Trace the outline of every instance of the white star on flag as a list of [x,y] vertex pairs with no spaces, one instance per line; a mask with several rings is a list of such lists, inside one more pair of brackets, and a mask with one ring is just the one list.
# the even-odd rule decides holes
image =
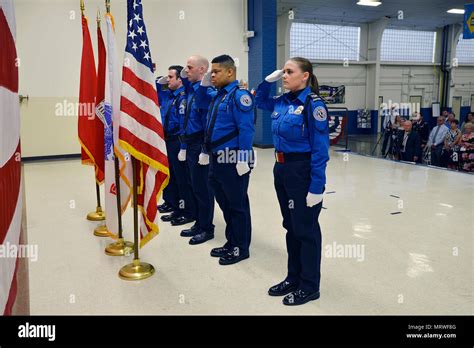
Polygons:
[[146,42],[146,41],[139,40],[141,41],[140,47],[143,47],[144,49],[148,46]]
[[144,32],[143,27],[140,27],[139,25],[137,32],[142,36]]
[[139,15],[140,14],[134,14],[134,16],[133,20],[137,21],[138,24],[141,20],[142,20]]
[[133,41],[134,39],[137,35],[137,34],[133,31],[130,32],[128,37],[132,38]]

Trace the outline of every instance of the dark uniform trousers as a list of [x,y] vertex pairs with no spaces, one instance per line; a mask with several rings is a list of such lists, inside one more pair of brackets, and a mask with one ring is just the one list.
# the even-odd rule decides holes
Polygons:
[[179,211],[179,194],[177,181],[176,175],[174,175],[173,170],[174,165],[172,162],[172,158],[173,146],[172,142],[167,140],[166,145],[169,160],[170,174],[169,182],[163,191],[163,200],[172,207],[174,211]]
[[213,217],[214,215],[214,194],[212,190],[209,186],[208,178],[209,178],[209,165],[201,165],[198,163],[202,148],[201,142],[188,142],[187,145],[186,158],[186,162],[188,166],[190,178],[196,209],[196,224],[202,232],[214,233]]
[[283,226],[287,231],[286,238],[288,257],[288,270],[287,281],[298,284],[301,290],[312,293],[319,291],[320,281],[321,249],[321,232],[318,219],[322,206],[322,202],[310,208],[306,205],[306,199],[311,181],[311,169],[310,160],[303,160],[283,163],[275,163],[274,170],[274,183],[283,219]]
[[[180,150],[180,143],[179,139],[172,136],[171,139],[166,141],[169,162],[170,170],[170,180],[168,185],[163,192],[165,202],[170,202],[175,211],[179,212],[183,216],[187,218],[195,218],[196,214],[196,209],[187,167],[185,162],[178,161],[178,154]],[[168,194],[173,197],[173,198],[168,201],[165,195],[169,187],[170,189]]]
[[218,156],[214,153],[211,157],[210,165],[209,182],[214,191],[216,200],[222,210],[226,225],[225,235],[227,240],[225,247],[232,250],[234,247],[238,247],[241,254],[246,256],[249,252],[249,248],[251,240],[251,222],[250,207],[248,193],[248,189],[250,176],[250,172],[242,176],[239,176],[236,169],[236,163],[222,163],[218,162]]

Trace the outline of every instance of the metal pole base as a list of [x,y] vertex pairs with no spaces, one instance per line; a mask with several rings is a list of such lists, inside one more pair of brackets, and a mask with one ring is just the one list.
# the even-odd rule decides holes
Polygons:
[[131,242],[126,241],[125,242],[123,238],[118,239],[118,241],[110,244],[105,248],[105,254],[109,256],[128,256],[134,252],[133,249],[133,243]]
[[122,280],[135,281],[145,279],[151,277],[155,272],[155,268],[151,264],[145,263],[140,262],[140,259],[134,259],[132,263],[125,266],[121,268],[119,272],[119,276]]
[[92,212],[87,215],[87,220],[92,221],[104,221],[105,219],[105,211],[104,213],[102,209],[99,205],[99,207],[97,207],[95,212]]
[[94,229],[94,235],[98,237],[109,237],[110,235],[110,234],[106,226],[107,225],[101,225]]

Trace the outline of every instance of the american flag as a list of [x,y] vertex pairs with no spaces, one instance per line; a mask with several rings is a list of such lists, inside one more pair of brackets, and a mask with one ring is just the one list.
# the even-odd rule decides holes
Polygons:
[[143,7],[140,0],[128,0],[128,23],[127,40],[122,77],[122,90],[121,94],[119,140],[121,146],[140,162],[140,173],[136,176],[141,179],[138,185],[138,204],[142,213],[142,220],[140,225],[141,247],[158,234],[158,225],[157,204],[160,196],[169,179],[169,167],[162,123],[158,102],[157,92],[153,72],[151,54],[143,16]]
[[[15,18],[13,0],[0,0],[0,127],[0,245],[2,249],[12,247],[18,248],[20,243],[22,216],[22,199],[20,139],[20,118],[18,96],[18,83],[19,85],[16,44]],[[17,292],[17,278],[18,257],[0,257],[0,315],[11,315]]]

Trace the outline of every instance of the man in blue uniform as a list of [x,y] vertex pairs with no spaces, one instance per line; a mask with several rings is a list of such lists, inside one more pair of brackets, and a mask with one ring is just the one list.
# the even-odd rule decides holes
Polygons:
[[[160,107],[168,155],[170,170],[170,178],[169,183],[163,194],[165,202],[172,208],[173,213],[162,217],[162,221],[170,221],[172,225],[182,225],[194,221],[195,209],[194,200],[191,194],[191,187],[188,179],[187,168],[184,162],[178,161],[178,154],[180,150],[180,142],[179,138],[183,133],[183,124],[187,100],[186,96],[180,75],[183,67],[178,65],[169,66],[168,74],[157,81],[161,85],[168,84],[168,90],[159,89],[159,97]],[[166,210],[159,207],[162,211]]]
[[196,99],[196,90],[200,87],[200,83],[203,77],[209,68],[209,63],[206,58],[199,56],[191,56],[188,60],[185,68],[181,71],[181,76],[187,95],[187,102],[186,111],[183,123],[183,131],[181,148],[178,155],[179,161],[185,161],[189,169],[190,179],[192,186],[192,190],[196,206],[196,222],[190,229],[181,231],[181,236],[186,237],[192,237],[188,243],[192,245],[200,244],[214,238],[214,227],[213,223],[214,209],[214,195],[208,181],[209,171],[209,166],[204,164],[199,164],[200,156],[203,150],[204,144],[204,131],[209,104],[209,101],[199,102]]
[[[219,258],[219,264],[228,265],[236,263],[248,258],[251,235],[251,218],[248,194],[248,188],[251,168],[253,164],[253,152],[252,148],[254,133],[254,105],[253,98],[248,90],[239,88],[239,83],[236,79],[236,67],[233,59],[226,54],[213,59],[211,73],[206,74],[197,93],[197,98],[199,102],[212,99],[205,130],[205,141],[207,153],[211,158],[210,163],[209,181],[215,193],[216,199],[223,212],[226,225],[225,234],[227,241],[223,247],[216,248],[211,251],[211,256]],[[201,162],[207,162],[207,155],[202,153]],[[208,90],[211,83],[216,87],[217,91]]]

